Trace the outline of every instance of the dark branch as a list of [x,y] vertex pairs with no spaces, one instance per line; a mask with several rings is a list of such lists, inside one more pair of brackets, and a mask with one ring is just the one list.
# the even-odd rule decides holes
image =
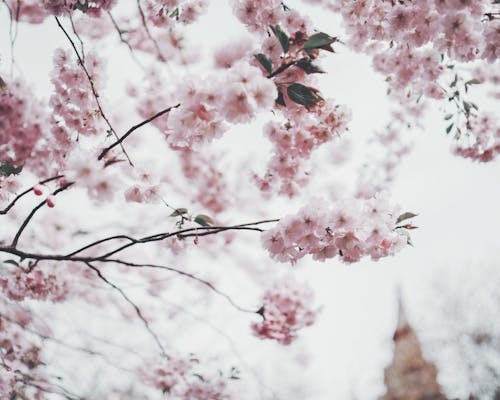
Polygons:
[[[63,32],[70,43],[85,74],[90,85],[92,93],[97,105],[100,114],[108,126],[109,129],[118,140],[118,136],[103,110],[99,100],[99,96],[96,89],[93,81],[85,65],[83,60],[78,51],[74,42],[68,33],[62,25],[58,17],[55,17],[58,26]],[[128,155],[124,147],[120,144],[121,148],[129,163],[129,164],[133,166],[133,164]]]
[[244,308],[235,303],[230,296],[216,288],[213,284],[208,281],[198,277],[190,273],[171,267],[160,265],[152,264],[148,264],[134,263],[121,260],[117,259],[111,259],[107,261],[124,265],[135,268],[150,268],[161,269],[176,273],[183,276],[187,277],[200,283],[206,286],[219,295],[223,297],[234,307],[238,310],[244,312],[254,314],[261,314],[256,310],[252,310]]
[[[0,215],[2,215],[7,214],[10,209],[15,205],[18,200],[24,196],[32,191],[35,186],[32,186],[16,196],[6,208],[2,210],[0,210]],[[45,184],[50,182],[56,180],[60,179],[64,177],[64,175],[58,175],[38,182],[38,184]]]
[[98,160],[101,160],[110,150],[119,145],[131,134],[136,130],[141,127],[147,124],[174,109],[180,106],[180,103],[175,105],[167,108],[155,114],[149,118],[133,126],[121,137],[111,145],[106,148],[102,151],[98,157]]
[[101,280],[114,289],[133,307],[137,315],[141,319],[150,335],[151,335],[157,344],[163,356],[168,357],[164,347],[159,339],[157,335],[151,328],[148,321],[143,315],[140,309],[126,294],[121,288],[110,281],[105,277],[98,268],[94,266],[89,262],[85,262],[86,265],[94,271]]
[[[14,248],[16,247],[19,239],[22,233],[30,221],[39,209],[43,207],[47,202],[47,200],[45,200],[40,203],[34,208],[23,222],[22,224],[18,230],[11,244],[11,247]],[[74,182],[70,182],[55,190],[52,194],[54,196],[61,192],[65,190],[74,184]]]

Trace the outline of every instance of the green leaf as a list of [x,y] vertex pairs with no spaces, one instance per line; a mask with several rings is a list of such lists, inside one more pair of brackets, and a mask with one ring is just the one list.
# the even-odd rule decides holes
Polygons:
[[306,72],[307,74],[318,73],[322,73],[326,72],[324,71],[320,68],[312,63],[310,58],[305,57],[305,58],[300,59],[296,64],[296,66],[300,68]]
[[277,26],[271,26],[271,29],[274,34],[279,41],[284,53],[287,53],[289,50],[289,39],[287,35],[282,31],[279,25],[275,25]]
[[471,108],[471,106],[467,101],[463,101],[464,111],[465,109],[466,113],[469,113]]
[[195,222],[202,226],[209,226],[213,224],[214,222],[212,218],[206,215],[200,214],[194,218],[194,222]]
[[396,224],[398,224],[403,221],[414,217],[418,215],[411,212],[405,212],[398,217],[396,221]]
[[448,114],[446,115],[445,115],[444,119],[446,120],[450,120],[453,116],[453,114]]
[[21,166],[17,167],[11,164],[7,161],[2,161],[0,164],[0,176],[8,177],[8,176],[13,175],[17,175],[22,172],[23,166]]
[[317,103],[322,99],[316,91],[304,85],[297,83],[293,83],[287,87],[287,93],[290,99],[296,103],[309,107]]
[[305,42],[303,47],[305,51],[318,48],[322,48],[326,46],[328,46],[333,43],[338,39],[333,37],[332,37],[325,33],[321,32],[320,32],[310,36],[306,42]]
[[188,213],[188,210],[185,208],[179,208],[177,209],[168,216],[173,217],[175,217],[183,215]]
[[179,9],[178,7],[176,8],[170,13],[169,18],[173,18],[178,19],[179,17]]
[[278,95],[275,101],[277,105],[286,106],[286,104],[284,100],[284,96],[282,91],[279,88],[278,91]]
[[456,73],[454,79],[450,85],[450,87],[455,87],[458,81],[458,76]]
[[446,134],[449,134],[451,131],[454,125],[454,123],[451,123],[446,129]]
[[256,54],[255,57],[267,72],[269,74],[271,74],[273,70],[273,64],[271,59],[267,56],[265,54],[259,53],[260,54]]

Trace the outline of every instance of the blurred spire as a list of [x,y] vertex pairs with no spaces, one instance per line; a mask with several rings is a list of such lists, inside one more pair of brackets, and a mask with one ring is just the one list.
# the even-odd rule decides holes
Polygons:
[[395,332],[393,337],[394,345],[394,354],[392,363],[385,370],[384,380],[387,392],[380,400],[446,400],[437,381],[437,371],[434,364],[427,362],[423,357],[419,341],[413,329],[409,324],[402,298],[401,289],[398,289],[398,320]]

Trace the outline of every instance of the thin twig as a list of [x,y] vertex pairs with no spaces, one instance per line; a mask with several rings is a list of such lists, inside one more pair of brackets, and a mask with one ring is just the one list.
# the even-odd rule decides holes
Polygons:
[[157,42],[153,37],[151,33],[147,24],[144,12],[141,5],[141,0],[137,0],[137,6],[139,13],[141,17],[141,21],[144,28],[148,37],[152,42],[157,52],[157,55],[160,61],[165,62],[166,62],[166,60],[161,53],[161,51]]
[[108,285],[120,293],[120,294],[134,309],[139,318],[141,319],[150,335],[151,335],[157,344],[163,356],[168,357],[165,349],[156,333],[152,330],[147,320],[142,313],[140,309],[127,295],[121,288],[110,281],[105,277],[100,270],[89,262],[84,263],[95,272],[101,280],[102,280]]
[[[68,33],[62,25],[58,17],[54,17],[56,21],[58,26],[63,32],[70,43],[85,74],[87,78],[89,83],[99,111],[102,117],[105,121],[109,129],[117,139],[120,139],[103,110],[99,100],[99,96],[96,89],[93,81],[78,51],[74,42]],[[129,164],[133,166],[133,164],[124,147],[121,143],[120,146],[129,163]]]
[[225,298],[232,306],[238,310],[246,313],[257,314],[261,315],[258,310],[253,310],[244,308],[235,303],[230,296],[216,288],[213,284],[208,281],[198,277],[193,274],[175,268],[162,265],[151,264],[135,263],[125,261],[117,259],[110,259],[105,261],[107,261],[124,265],[135,268],[150,268],[166,270],[187,277],[200,283],[208,287],[213,291],[219,295]]
[[[14,248],[16,247],[19,239],[22,233],[30,221],[38,210],[44,206],[47,202],[47,200],[44,200],[35,207],[26,218],[18,230],[11,244],[11,247]],[[52,194],[54,196],[61,192],[65,190],[74,184],[74,182],[69,182],[54,191]]]
[[136,130],[141,127],[147,124],[174,109],[180,106],[180,103],[175,105],[167,108],[155,114],[149,118],[133,126],[121,137],[111,145],[106,148],[102,151],[98,157],[98,160],[101,160],[110,150],[119,145],[131,134]]
[[120,41],[125,44],[128,48],[131,54],[132,59],[133,59],[140,68],[144,70],[145,69],[144,67],[136,55],[134,50],[130,44],[130,42],[125,38],[123,34],[124,32],[118,25],[118,24],[110,11],[106,11],[114,27],[118,34]]
[[82,61],[85,62],[85,56],[84,43],[77,31],[75,26],[71,12],[69,12],[69,18],[73,33],[74,33],[78,40],[80,44]]
[[[0,210],[0,215],[4,215],[5,214],[15,205],[18,200],[24,196],[32,191],[35,186],[32,186],[16,196],[7,207],[2,210]],[[64,177],[64,175],[58,175],[38,182],[38,184],[43,184],[56,180],[60,179]]]

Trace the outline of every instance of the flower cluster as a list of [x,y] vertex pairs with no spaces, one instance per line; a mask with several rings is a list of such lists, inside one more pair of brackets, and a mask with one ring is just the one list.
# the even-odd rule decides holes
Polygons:
[[297,331],[307,326],[312,325],[315,321],[319,310],[313,307],[313,292],[309,286],[305,285],[301,285],[290,276],[276,283],[264,293],[262,301],[263,302],[262,311],[263,321],[258,323],[253,323],[251,327],[255,335],[263,339],[271,339],[285,345],[291,344],[297,337]]
[[89,15],[96,16],[100,16],[102,10],[109,11],[115,4],[118,0],[42,0],[41,2],[43,7],[51,14],[56,16],[71,12],[73,10],[77,9]]
[[25,21],[32,24],[40,24],[48,17],[53,15],[57,16],[66,15],[75,10],[78,10],[92,17],[97,17],[101,16],[103,10],[108,11],[116,4],[117,0],[21,0],[5,0],[15,18],[20,21]]
[[258,186],[262,191],[266,192],[277,186],[277,192],[293,197],[308,180],[308,176],[303,165],[304,160],[309,158],[313,150],[346,131],[350,116],[349,110],[342,106],[333,106],[331,102],[320,102],[309,112],[302,108],[285,124],[281,125],[275,122],[270,122],[265,125],[264,132],[274,145],[274,153],[267,167],[267,172],[264,178],[254,177]]
[[377,70],[388,75],[392,87],[399,88],[411,86],[418,92],[434,98],[441,98],[444,94],[434,86],[434,82],[443,70],[440,54],[445,54],[453,60],[465,62],[477,59],[483,59],[493,63],[499,56],[498,47],[500,35],[496,21],[484,17],[492,5],[490,0],[457,0],[389,1],[365,0],[364,1],[336,0],[329,3],[330,7],[342,15],[348,35],[349,44],[355,48],[366,52],[375,53],[374,65]]
[[[44,387],[47,383],[47,378],[43,374],[44,371],[40,368],[43,364],[42,357],[42,350],[39,344],[33,341],[33,336],[29,334],[24,330],[30,321],[31,315],[20,307],[12,307],[0,292],[0,355],[2,362],[0,365],[0,398],[4,399],[25,398],[40,399],[44,398]],[[40,385],[24,385],[27,379],[37,382]]]
[[204,13],[208,5],[207,0],[189,0],[185,1],[175,0],[147,0],[145,3],[145,7],[147,19],[149,21],[155,26],[164,27],[168,26],[177,21],[184,24],[189,24],[197,20],[199,16]]
[[273,228],[263,233],[262,240],[265,247],[273,258],[281,262],[295,262],[310,253],[314,259],[322,261],[338,256],[343,262],[350,263],[357,262],[364,256],[369,256],[374,260],[396,253],[407,243],[408,238],[402,229],[396,229],[399,213],[398,209],[390,203],[386,196],[380,194],[369,199],[348,199],[336,201],[333,205],[329,205],[325,202],[318,200],[300,209],[297,214],[285,217]]
[[500,125],[495,115],[484,113],[485,114],[471,116],[467,121],[465,134],[461,137],[459,142],[453,146],[455,154],[468,158],[482,162],[487,162],[493,160],[500,152]]
[[356,183],[355,197],[370,198],[376,195],[376,193],[389,189],[390,184],[394,181],[398,168],[401,164],[403,158],[411,151],[412,145],[405,139],[401,132],[405,129],[399,125],[393,124],[378,132],[370,140],[367,147],[367,154],[365,157],[366,162],[361,166]]
[[7,202],[12,194],[16,193],[20,187],[20,183],[16,176],[10,175],[12,176],[6,177],[0,176],[0,206]]
[[[101,118],[96,99],[90,85],[88,77],[79,62],[73,60],[69,50],[56,49],[54,56],[54,68],[51,79],[55,91],[50,100],[50,105],[53,111],[52,121],[52,131],[58,143],[67,143],[72,134],[93,135],[104,132]],[[102,60],[92,54],[86,54],[85,66],[96,90],[101,87],[104,79]]]
[[30,88],[20,80],[16,80],[6,83],[0,77],[0,161],[10,161],[17,165],[23,165],[29,160],[42,136],[42,131],[45,120],[45,116],[43,104],[36,99],[33,95]]
[[196,188],[195,199],[207,210],[215,214],[222,212],[226,208],[230,201],[228,197],[226,183],[223,173],[218,169],[214,158],[200,152],[194,152],[188,149],[180,149],[182,171],[184,175],[190,182],[190,187]]
[[[233,123],[245,123],[251,121],[259,111],[271,109],[277,96],[276,88],[273,82],[264,77],[259,68],[249,65],[244,60],[235,64],[229,70],[217,71],[202,79],[182,81],[175,92],[177,101],[181,103],[180,107],[170,111],[168,118],[167,139],[170,144],[177,147],[195,147],[219,137],[228,127],[224,120]],[[221,96],[220,88],[224,88]]]
[[145,203],[156,203],[161,200],[161,183],[158,177],[150,171],[155,171],[155,167],[151,162],[141,166],[136,166],[129,171],[129,165],[126,165],[127,170],[125,173],[126,175],[130,173],[133,178],[135,183],[126,190],[124,194],[126,201],[130,202]]
[[96,160],[97,158],[96,154],[91,151],[87,151],[76,148],[67,157],[65,168],[65,173],[66,179],[70,182],[75,182],[77,187],[82,187],[86,189],[89,197],[98,201],[108,201],[112,200],[121,182],[114,169],[110,168],[106,168],[105,162]]
[[225,382],[221,378],[209,379],[207,377],[199,375],[194,369],[197,360],[179,357],[167,356],[169,357],[154,362],[154,367],[140,368],[139,373],[146,384],[150,385],[176,399],[183,400],[229,400],[230,396],[228,395]]
[[309,19],[305,18],[296,11],[285,7],[281,1],[277,0],[233,0],[233,9],[234,13],[239,20],[247,26],[249,30],[263,34],[267,31],[267,27],[277,25],[282,25],[288,32],[307,31],[312,29],[312,25]]
[[6,296],[12,300],[19,301],[23,300],[27,298],[38,300],[49,300],[55,302],[63,301],[66,298],[68,291],[66,283],[61,281],[57,276],[52,273],[48,273],[41,269],[36,269],[30,272],[26,272],[19,270],[6,272],[0,276],[0,286]]

